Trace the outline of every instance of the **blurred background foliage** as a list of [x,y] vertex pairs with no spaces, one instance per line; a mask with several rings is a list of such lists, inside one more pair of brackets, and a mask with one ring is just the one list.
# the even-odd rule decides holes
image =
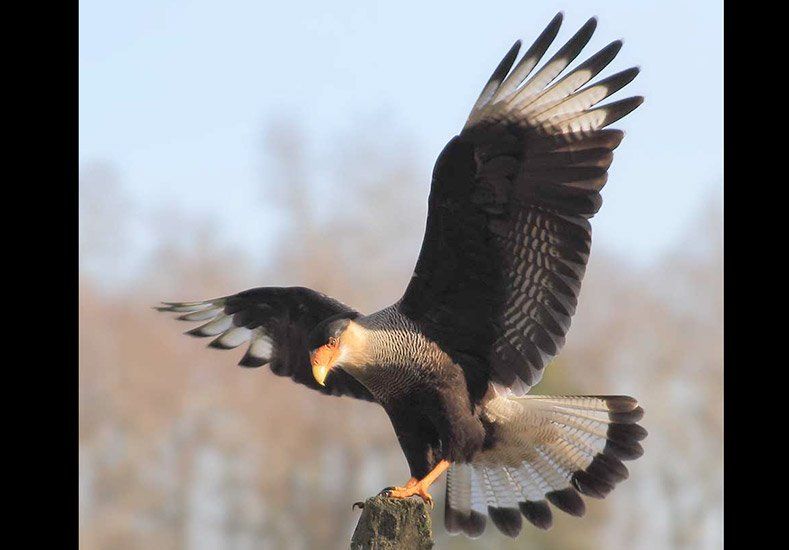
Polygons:
[[[159,300],[189,300],[221,296],[256,286],[309,285],[369,313],[398,299],[411,275],[423,234],[429,178],[417,172],[408,139],[388,135],[386,147],[373,138],[377,122],[359,124],[352,134],[337,136],[338,149],[315,152],[300,129],[285,118],[268,123],[261,153],[273,159],[274,170],[260,179],[259,215],[268,222],[260,226],[275,247],[264,256],[219,242],[215,220],[178,211],[172,203],[153,211],[130,198],[120,172],[110,163],[84,162],[80,174],[80,288],[79,395],[80,544],[83,549],[156,549],[346,548],[359,513],[350,504],[409,477],[407,467],[385,413],[372,404],[318,395],[264,370],[234,367],[243,352],[206,350],[203,342],[179,334],[189,328],[150,309]],[[554,528],[545,534],[527,526],[516,542],[489,528],[481,541],[446,536],[443,529],[443,481],[435,486],[437,505],[433,517],[438,548],[644,549],[659,548],[718,548],[722,546],[722,250],[721,201],[712,195],[672,250],[644,266],[594,247],[573,326],[566,346],[534,393],[626,393],[637,397],[647,411],[643,424],[649,431],[644,457],[630,464],[631,477],[603,501],[590,501],[583,520],[556,513]]]

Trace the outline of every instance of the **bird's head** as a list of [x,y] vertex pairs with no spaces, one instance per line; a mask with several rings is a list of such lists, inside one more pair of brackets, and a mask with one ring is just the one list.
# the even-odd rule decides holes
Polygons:
[[361,327],[350,318],[331,318],[321,323],[313,329],[308,339],[312,372],[315,379],[321,386],[325,386],[325,382],[332,369],[348,366],[353,366],[356,362],[360,345]]

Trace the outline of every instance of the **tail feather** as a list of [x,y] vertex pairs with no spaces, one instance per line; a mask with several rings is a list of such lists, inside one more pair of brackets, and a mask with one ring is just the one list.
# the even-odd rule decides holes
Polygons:
[[472,538],[477,538],[484,532],[486,524],[486,497],[482,487],[481,479],[479,475],[470,464],[453,464],[447,474],[447,496],[445,508],[445,526],[449,534],[457,534],[462,532]]
[[486,405],[484,416],[493,428],[493,444],[478,454],[470,464],[453,464],[448,473],[445,524],[451,535],[462,532],[473,537],[481,535],[486,525],[486,515],[506,535],[516,537],[522,527],[522,517],[540,529],[549,529],[553,523],[550,505],[576,517],[584,515],[586,507],[581,495],[602,499],[620,482],[628,478],[628,470],[621,461],[634,459],[644,454],[640,442],[648,434],[637,422],[643,417],[643,410],[633,398],[622,396],[538,396],[510,397],[498,396]]
[[486,502],[488,507],[499,508],[517,508],[517,496],[512,490],[510,482],[504,469],[485,466],[479,470],[481,470],[487,497]]

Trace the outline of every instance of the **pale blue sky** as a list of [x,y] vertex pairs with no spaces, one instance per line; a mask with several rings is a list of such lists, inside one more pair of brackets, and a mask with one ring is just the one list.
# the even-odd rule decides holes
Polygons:
[[[260,181],[272,174],[262,153],[265,124],[279,116],[293,116],[310,137],[315,150],[326,150],[360,123],[379,116],[397,125],[392,134],[407,136],[417,149],[417,163],[427,188],[435,157],[450,137],[459,131],[486,78],[515,39],[530,43],[559,9],[565,12],[565,21],[551,53],[591,15],[599,16],[599,25],[583,59],[615,38],[624,38],[625,46],[603,76],[637,64],[643,72],[618,98],[638,94],[647,96],[645,105],[616,125],[628,133],[612,165],[601,212],[594,218],[595,246],[646,263],[674,244],[705,202],[714,199],[722,190],[722,2],[545,1],[467,2],[244,2],[166,1],[104,2],[84,0],[80,4],[80,162],[107,161],[117,168],[127,192],[142,209],[175,207],[216,220],[223,238],[244,248],[261,250],[261,231],[267,223],[260,204]],[[378,139],[385,143],[389,137],[384,127]]]

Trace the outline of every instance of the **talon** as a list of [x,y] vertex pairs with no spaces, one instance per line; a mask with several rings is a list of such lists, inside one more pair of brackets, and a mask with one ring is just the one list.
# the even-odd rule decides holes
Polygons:
[[393,486],[389,486],[384,488],[378,493],[379,496],[390,497],[392,491],[398,489],[398,487]]
[[389,498],[405,499],[414,496],[418,496],[433,509],[434,505],[432,497],[427,491],[423,484],[417,483],[409,487],[394,487],[387,491],[385,496]]
[[433,510],[435,505],[434,506],[434,501],[431,495],[425,491],[421,491],[416,495],[420,496],[425,504],[429,505],[430,509]]
[[439,475],[445,471],[450,465],[450,461],[443,459],[425,477],[420,480],[412,478],[407,482],[405,487],[388,487],[381,491],[380,495],[390,498],[407,498],[413,496],[418,496],[422,499],[424,503],[429,505],[431,509],[434,509],[434,502],[432,496],[426,491]]
[[363,509],[364,507],[364,501],[358,501],[352,504],[352,511],[356,509],[357,505],[359,509]]

